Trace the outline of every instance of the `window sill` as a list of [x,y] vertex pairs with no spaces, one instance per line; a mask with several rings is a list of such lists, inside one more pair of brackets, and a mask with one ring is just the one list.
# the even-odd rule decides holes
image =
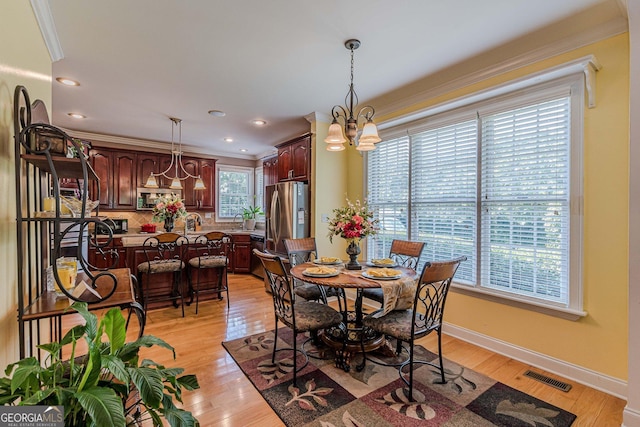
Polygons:
[[473,288],[453,282],[451,288],[453,292],[494,302],[518,308],[548,315],[561,318],[566,320],[575,321],[587,316],[587,312],[564,307],[557,307],[531,301],[527,301],[511,297],[490,292],[482,289]]

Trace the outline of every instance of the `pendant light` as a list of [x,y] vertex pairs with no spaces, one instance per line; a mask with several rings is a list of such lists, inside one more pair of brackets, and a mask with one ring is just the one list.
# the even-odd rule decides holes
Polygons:
[[[181,121],[182,119],[170,117],[172,124],[171,151],[171,163],[165,171],[157,174],[151,173],[144,186],[146,188],[159,188],[159,187],[156,177],[163,176],[168,179],[171,179],[171,183],[169,189],[179,190],[183,188],[181,181],[185,180],[189,178],[195,179],[193,190],[205,190],[206,186],[200,176],[195,176],[188,173],[185,169],[182,162]],[[174,141],[174,131],[177,126],[179,135],[177,147]],[[173,168],[174,170],[173,176],[168,175]],[[179,171],[182,171],[183,177],[180,177]]]

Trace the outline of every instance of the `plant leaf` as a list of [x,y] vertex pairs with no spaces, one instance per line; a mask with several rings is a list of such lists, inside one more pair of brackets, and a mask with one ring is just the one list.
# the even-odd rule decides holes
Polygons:
[[144,335],[135,341],[131,343],[126,343],[121,349],[119,353],[119,357],[125,362],[138,355],[138,350],[142,347],[150,347],[156,345],[166,348],[172,351],[174,360],[175,358],[175,349],[163,340],[154,336],[150,335]]
[[164,385],[160,373],[154,369],[148,368],[128,368],[131,379],[137,388],[144,403],[153,408],[159,408],[163,395]]
[[103,355],[101,358],[101,366],[109,371],[114,376],[120,381],[125,384],[129,384],[130,380],[129,374],[123,361],[116,356],[112,355]]
[[101,320],[101,324],[104,325],[104,330],[111,343],[110,354],[115,354],[118,350],[122,348],[126,340],[126,322],[119,308],[113,308],[107,312]]
[[92,340],[96,337],[98,328],[98,322],[97,317],[94,313],[89,312],[87,303],[83,302],[75,302],[69,307],[74,309],[84,318],[85,322],[85,332],[90,340]]
[[164,415],[171,427],[195,427],[200,425],[197,420],[192,414],[192,413],[184,410],[173,407],[164,411]]
[[81,338],[85,333],[85,325],[77,325],[69,330],[65,335],[60,342],[60,346],[66,345]]
[[187,390],[191,391],[192,390],[199,389],[200,387],[196,377],[196,375],[184,375],[184,376],[177,378],[177,380],[178,384]]
[[[42,402],[52,394],[56,392],[57,388],[52,387],[43,390],[39,390],[27,399],[23,399],[20,403],[21,406],[29,406],[36,405]],[[54,403],[53,401],[48,403]]]
[[28,389],[35,389],[39,388],[38,374],[44,369],[39,365],[24,364],[26,365],[18,366],[15,370],[11,382],[11,393],[13,394],[18,388],[23,388],[27,397],[29,394]]
[[120,426],[124,427],[126,424],[124,413],[124,408],[122,402],[112,389],[100,387],[93,387],[76,393],[76,397],[81,406],[88,414],[95,424],[102,426]]
[[97,384],[100,377],[101,363],[101,355],[98,347],[92,346],[89,351],[89,356],[86,362],[85,369],[82,378],[78,387],[78,391],[82,391],[84,389],[93,387]]

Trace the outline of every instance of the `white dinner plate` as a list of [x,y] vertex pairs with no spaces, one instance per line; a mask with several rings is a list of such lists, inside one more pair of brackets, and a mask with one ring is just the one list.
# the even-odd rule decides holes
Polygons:
[[335,261],[331,262],[322,262],[321,260],[317,259],[312,261],[314,262],[312,263],[319,265],[335,265],[342,264],[343,262],[343,261],[339,259]]
[[380,268],[390,268],[397,267],[398,265],[397,263],[387,264],[379,264],[368,261],[366,264],[368,266]]
[[301,273],[305,276],[312,277],[325,278],[330,277],[334,277],[340,274],[339,270],[331,273],[316,274],[316,273],[307,272],[307,270],[305,270]]
[[362,276],[369,279],[378,280],[394,280],[398,279],[402,277],[402,274],[401,274],[394,276],[386,276],[384,277],[372,276],[363,271]]

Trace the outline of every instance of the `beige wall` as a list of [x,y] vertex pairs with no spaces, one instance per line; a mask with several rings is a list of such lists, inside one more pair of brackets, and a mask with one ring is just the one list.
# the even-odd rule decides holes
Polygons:
[[17,84],[27,87],[32,102],[36,99],[42,99],[50,111],[51,101],[51,61],[29,2],[25,1],[3,2],[0,23],[0,97],[0,193],[6,202],[0,204],[0,267],[3,276],[0,282],[0,369],[4,369],[7,364],[16,361],[19,355],[18,344],[16,264],[15,187],[14,181],[13,104],[13,92]]
[[[445,321],[462,328],[575,365],[622,380],[627,379],[627,291],[628,233],[629,71],[628,35],[625,34],[534,64],[424,102],[382,118],[387,120],[487,88],[582,57],[594,54],[603,67],[597,74],[597,108],[585,109],[584,144],[584,258],[583,268],[584,308],[589,315],[577,321],[571,321],[469,296],[454,293],[450,296]],[[350,162],[349,194],[358,194],[357,179],[350,174],[358,169]]]

